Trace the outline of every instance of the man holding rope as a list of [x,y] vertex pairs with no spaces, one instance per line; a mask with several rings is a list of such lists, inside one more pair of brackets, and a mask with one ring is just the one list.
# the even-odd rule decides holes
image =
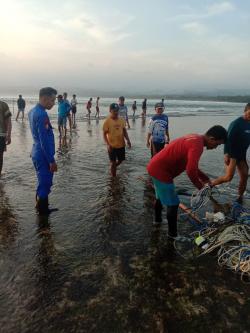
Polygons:
[[177,214],[180,201],[176,193],[173,181],[175,177],[176,177],[185,171],[196,188],[201,189],[206,183],[210,183],[209,179],[199,168],[199,161],[205,146],[208,149],[213,149],[227,141],[227,131],[222,126],[216,125],[209,129],[204,135],[194,134],[187,135],[174,140],[162,150],[152,158],[147,167],[148,172],[152,178],[155,189],[156,196],[155,207],[155,224],[162,222],[162,213],[163,205],[167,206],[168,233],[170,237],[177,237]]

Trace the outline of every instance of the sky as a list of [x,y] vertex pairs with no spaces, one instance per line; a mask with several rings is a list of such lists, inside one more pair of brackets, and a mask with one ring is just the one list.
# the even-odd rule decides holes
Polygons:
[[107,0],[0,0],[0,63],[1,77],[0,88],[13,87],[38,87],[50,85],[63,88],[74,87],[107,91],[115,90],[135,92],[166,92],[203,91],[217,89],[250,89],[250,0],[223,1],[177,0]]

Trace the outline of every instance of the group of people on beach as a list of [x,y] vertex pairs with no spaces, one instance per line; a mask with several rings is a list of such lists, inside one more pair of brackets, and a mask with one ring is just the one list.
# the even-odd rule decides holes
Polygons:
[[[238,202],[242,203],[243,197],[247,184],[249,167],[246,156],[250,143],[250,102],[246,105],[242,116],[233,121],[227,130],[220,125],[216,125],[207,130],[206,134],[189,134],[170,141],[168,125],[168,118],[164,111],[164,99],[161,103],[155,103],[155,115],[150,119],[146,141],[146,145],[151,149],[151,159],[146,167],[151,178],[155,191],[156,198],[154,206],[155,216],[155,224],[161,224],[163,206],[167,207],[168,232],[170,237],[177,237],[177,215],[180,202],[174,184],[174,179],[185,170],[193,185],[199,190],[206,186],[212,187],[232,180],[237,168],[240,178],[238,190]],[[57,165],[55,159],[55,144],[53,130],[46,110],[50,110],[54,106],[56,98],[58,99],[58,125],[60,135],[66,135],[66,126],[67,118],[72,127],[70,112],[75,113],[77,105],[76,95],[70,103],[67,99],[67,94],[57,95],[57,90],[51,87],[41,88],[39,95],[39,103],[31,109],[28,115],[33,141],[31,157],[36,171],[38,182],[36,193],[36,208],[39,215],[47,215],[51,213],[48,198],[51,188],[54,174],[57,170]],[[116,103],[111,103],[109,109],[110,113],[103,125],[103,138],[106,145],[110,164],[110,171],[113,178],[117,175],[117,167],[125,160],[125,146],[131,147],[131,142],[127,131],[130,127],[127,107],[124,103],[125,99],[122,95]],[[225,174],[213,180],[209,179],[207,175],[199,169],[199,161],[204,149],[214,149],[224,143],[224,150]],[[6,102],[0,101],[0,173],[2,168],[3,156],[6,147],[11,141],[11,113]],[[76,122],[73,117],[73,125]]]

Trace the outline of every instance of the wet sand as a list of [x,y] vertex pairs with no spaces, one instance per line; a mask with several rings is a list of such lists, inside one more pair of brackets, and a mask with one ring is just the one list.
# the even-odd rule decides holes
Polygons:
[[[133,147],[127,151],[127,160],[119,169],[117,179],[111,180],[108,168],[109,163],[102,137],[102,121],[79,122],[77,128],[67,140],[67,147],[63,147],[57,152],[58,172],[55,176],[50,201],[52,206],[60,209],[46,220],[37,218],[34,208],[36,177],[30,158],[31,140],[28,122],[13,122],[13,134],[12,143],[5,155],[3,175],[0,181],[0,282],[1,294],[0,303],[2,332],[173,332],[248,332],[250,327],[250,286],[243,283],[238,275],[218,266],[216,258],[211,255],[194,258],[187,244],[179,244],[177,251],[167,237],[167,224],[165,218],[160,228],[152,227],[154,194],[151,188],[137,178],[141,176],[147,179],[146,166],[151,152],[146,149],[145,140],[147,128],[141,119],[135,119],[129,132]],[[235,116],[210,116],[203,115],[190,117],[170,117],[170,134],[171,138],[190,132],[203,132],[214,124],[227,125]],[[206,151],[201,161],[201,169],[215,177],[223,171],[223,151],[221,147],[216,151]],[[194,189],[184,173],[176,181],[181,200],[189,206],[190,196]],[[221,202],[231,202],[237,182],[237,176],[228,189],[220,198]],[[191,224],[180,217],[179,234],[188,235],[192,230]],[[58,133],[55,129],[56,144],[58,149]],[[186,260],[180,254],[186,255]]]

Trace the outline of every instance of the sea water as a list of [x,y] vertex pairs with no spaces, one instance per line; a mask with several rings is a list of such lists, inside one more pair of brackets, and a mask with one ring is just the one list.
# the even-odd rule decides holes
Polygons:
[[[146,167],[151,154],[146,144],[148,118],[130,119],[131,127],[128,131],[132,144],[132,150],[127,149],[126,161],[119,167],[116,179],[110,178],[108,157],[102,136],[103,119],[87,121],[84,110],[79,107],[77,115],[77,127],[62,146],[59,145],[55,108],[51,110],[56,142],[58,171],[55,175],[50,201],[51,206],[60,209],[47,219],[38,219],[34,209],[36,179],[30,156],[32,142],[27,116],[24,121],[15,122],[16,108],[14,104],[12,142],[4,156],[3,176],[0,180],[0,323],[2,332],[185,332],[249,331],[249,285],[243,283],[238,275],[218,266],[216,257],[210,256],[195,257],[186,255],[190,249],[182,246],[176,250],[167,237],[167,222],[165,218],[159,228],[152,226],[154,193],[148,183]],[[171,139],[187,133],[203,133],[216,123],[227,127],[231,121],[242,114],[244,105],[233,103],[166,101],[166,112],[169,116],[169,130]],[[205,150],[199,167],[213,179],[223,173],[223,147],[210,151]],[[189,206],[194,187],[184,172],[175,182],[182,202]],[[238,178],[237,174],[232,183],[224,187],[217,199],[222,203],[230,203],[236,198]],[[179,234],[186,236],[192,231],[192,224],[180,217],[178,224]],[[104,118],[108,113],[108,106],[114,99],[109,99],[99,107]],[[153,113],[153,106],[156,101],[150,101],[148,113]],[[246,195],[250,195],[249,184]],[[244,204],[249,207],[249,199]]]

